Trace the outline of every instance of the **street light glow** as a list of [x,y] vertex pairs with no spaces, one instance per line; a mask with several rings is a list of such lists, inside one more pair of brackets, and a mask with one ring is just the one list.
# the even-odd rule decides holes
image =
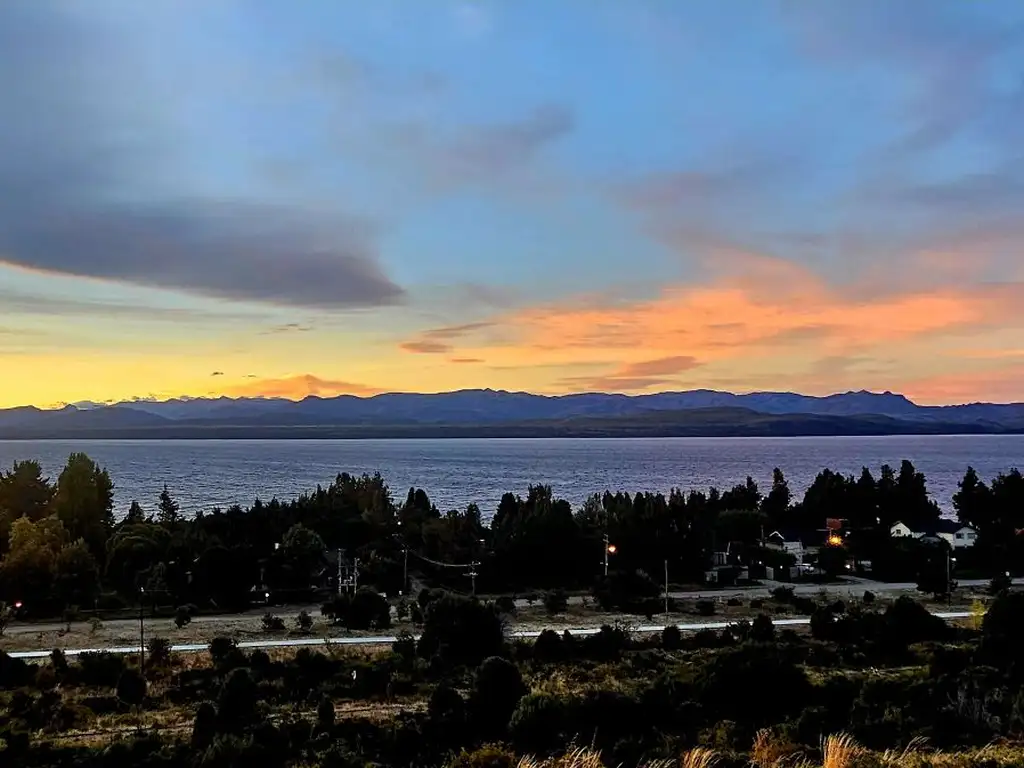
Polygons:
[[843,544],[843,540],[841,536],[837,535],[831,535],[828,539],[828,544],[832,546],[840,546]]
[[615,554],[617,550],[617,549],[616,545],[612,544],[609,544],[607,548],[608,553],[611,554]]

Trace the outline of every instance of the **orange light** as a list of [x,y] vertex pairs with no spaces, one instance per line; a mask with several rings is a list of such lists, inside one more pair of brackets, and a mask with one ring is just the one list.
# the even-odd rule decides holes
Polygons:
[[609,554],[615,554],[617,550],[617,546],[613,544],[609,544],[611,545],[608,545],[607,550]]
[[843,538],[837,535],[831,535],[828,539],[828,544],[832,546],[841,546],[843,543]]

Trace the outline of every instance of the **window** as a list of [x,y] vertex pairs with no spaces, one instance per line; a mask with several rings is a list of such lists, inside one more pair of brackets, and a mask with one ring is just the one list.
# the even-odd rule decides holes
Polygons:
[[976,534],[974,533],[969,533],[968,532],[967,537],[969,540],[973,540],[976,539]]
[[964,533],[959,532],[955,534],[955,538],[959,540],[961,540],[965,538],[965,537]]

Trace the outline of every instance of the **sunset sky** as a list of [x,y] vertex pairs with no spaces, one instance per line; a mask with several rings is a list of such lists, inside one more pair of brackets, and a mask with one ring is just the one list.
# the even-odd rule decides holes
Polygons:
[[632,393],[701,388],[827,393],[857,389],[901,391],[919,402],[1024,401],[1024,2],[949,0],[372,0],[1,0],[0,10],[0,406],[206,395],[302,396],[487,387],[550,393],[602,390]]

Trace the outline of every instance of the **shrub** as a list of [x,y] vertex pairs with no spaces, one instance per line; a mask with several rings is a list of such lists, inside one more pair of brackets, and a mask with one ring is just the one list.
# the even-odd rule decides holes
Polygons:
[[793,587],[777,587],[771,590],[771,594],[772,598],[781,603],[792,603],[795,596],[795,591]]
[[90,636],[94,636],[100,632],[103,628],[103,624],[102,620],[94,616],[89,619],[89,632]]
[[278,616],[267,613],[262,617],[262,628],[264,632],[280,632],[285,630],[286,628],[284,620]]
[[520,763],[519,757],[510,751],[498,745],[485,745],[471,752],[464,751],[448,763],[448,768],[516,768]]
[[312,616],[307,611],[303,610],[298,615],[295,620],[297,628],[301,632],[307,634],[312,631],[314,622]]
[[597,633],[586,637],[583,641],[583,647],[586,653],[598,659],[606,660],[615,659],[628,649],[630,644],[630,637],[626,630],[620,626],[603,625]]
[[150,664],[156,667],[162,667],[167,665],[171,659],[171,644],[167,638],[159,637],[152,637],[147,644],[147,657]]
[[213,703],[206,701],[199,704],[193,724],[191,743],[193,750],[202,751],[209,747],[212,743],[216,734],[217,720],[217,713]]
[[727,606],[732,607],[737,607],[742,606],[742,601],[738,598],[732,597],[727,600]]
[[411,607],[409,601],[404,598],[397,602],[395,607],[396,617],[398,621],[404,623],[409,619]]
[[417,648],[416,641],[412,634],[404,630],[397,635],[395,642],[392,645],[392,652],[407,662],[411,662],[415,660],[417,652]]
[[69,666],[66,656],[63,650],[59,649],[55,649],[51,651],[50,657],[51,665],[56,672],[62,676],[68,672]]
[[424,630],[418,644],[419,655],[427,659],[436,654],[449,660],[470,662],[500,653],[504,642],[504,623],[492,605],[486,605],[473,598],[445,594],[428,605]]
[[372,628],[383,629],[390,627],[391,623],[390,614],[390,605],[382,595],[369,588],[360,588],[352,598],[345,626],[351,629],[368,629]]
[[[779,721],[803,708],[811,694],[811,686],[804,671],[773,647],[744,645],[718,653],[700,670],[695,680],[699,701],[707,710],[711,719],[734,720],[756,726]],[[771,691],[771,706],[766,708],[760,697],[735,695],[750,685],[755,680],[761,690]]]
[[759,610],[763,608],[764,604],[764,600],[758,598],[754,598],[750,600],[749,607],[753,610]]
[[261,674],[265,674],[271,667],[271,660],[269,655],[265,650],[257,649],[250,653],[248,661],[249,666],[255,671]]
[[907,596],[902,596],[885,611],[884,618],[887,629],[887,639],[900,647],[929,640],[941,640],[949,635],[949,627],[942,619],[929,613],[921,604]]
[[593,596],[602,610],[608,611],[629,609],[631,605],[646,599],[659,597],[661,593],[661,587],[643,571],[639,570],[632,571],[617,571],[601,579],[594,585]]
[[870,605],[874,603],[876,599],[875,595],[872,591],[868,590],[864,592],[863,599],[863,603],[866,605]]
[[128,706],[137,707],[141,705],[146,695],[146,682],[138,670],[133,667],[124,670],[119,677],[116,688],[117,699]]
[[515,615],[517,611],[515,600],[509,596],[500,596],[495,601],[495,606],[500,613],[508,615]]
[[750,628],[749,639],[754,642],[761,643],[770,643],[774,641],[775,637],[775,627],[770,617],[762,613],[757,616],[753,621]]
[[492,656],[484,660],[476,672],[470,697],[470,713],[485,737],[499,736],[505,732],[512,714],[527,690],[517,667],[507,660],[496,656]]
[[553,615],[565,613],[568,609],[568,597],[564,589],[555,589],[549,591],[544,594],[543,601],[544,607],[548,614]]
[[317,725],[318,729],[324,732],[329,732],[334,728],[335,722],[335,708],[333,703],[329,697],[324,696],[319,703],[317,710]]
[[996,598],[985,615],[982,624],[982,650],[993,662],[1000,663],[1018,660],[1024,657],[1024,592],[1008,592]]
[[519,750],[534,753],[545,753],[564,742],[563,734],[565,717],[565,708],[560,699],[548,693],[533,693],[523,697],[518,703],[510,719],[509,728],[513,742]]
[[211,642],[209,646],[209,651],[213,664],[219,667],[225,665],[229,659],[237,650],[237,644],[234,640],[224,637],[216,637]]
[[235,669],[230,674],[221,689],[219,697],[217,710],[220,723],[222,729],[229,732],[237,732],[254,721],[256,713],[256,706],[258,699],[258,690],[256,685],[247,669]]
[[192,614],[188,606],[180,606],[176,609],[173,621],[175,625],[179,630],[191,623],[192,619]]
[[1003,594],[1009,591],[1012,586],[1012,579],[1008,573],[1001,573],[993,578],[988,585],[988,594],[995,597]]
[[698,615],[706,617],[715,615],[716,609],[715,602],[712,600],[698,600],[695,604],[695,610]]
[[555,661],[562,658],[563,650],[563,642],[561,637],[554,631],[550,629],[545,629],[540,634],[534,643],[533,649],[534,657],[539,660],[544,661]]
[[466,714],[464,700],[458,692],[447,684],[442,683],[433,690],[428,702],[428,715],[432,721],[453,724],[460,724],[464,722]]
[[666,650],[677,650],[682,647],[682,633],[678,626],[674,625],[667,625],[662,632],[661,639],[662,647]]
[[83,685],[112,688],[116,686],[125,667],[125,662],[122,656],[104,652],[96,653],[83,653],[78,658],[79,669],[78,678]]

